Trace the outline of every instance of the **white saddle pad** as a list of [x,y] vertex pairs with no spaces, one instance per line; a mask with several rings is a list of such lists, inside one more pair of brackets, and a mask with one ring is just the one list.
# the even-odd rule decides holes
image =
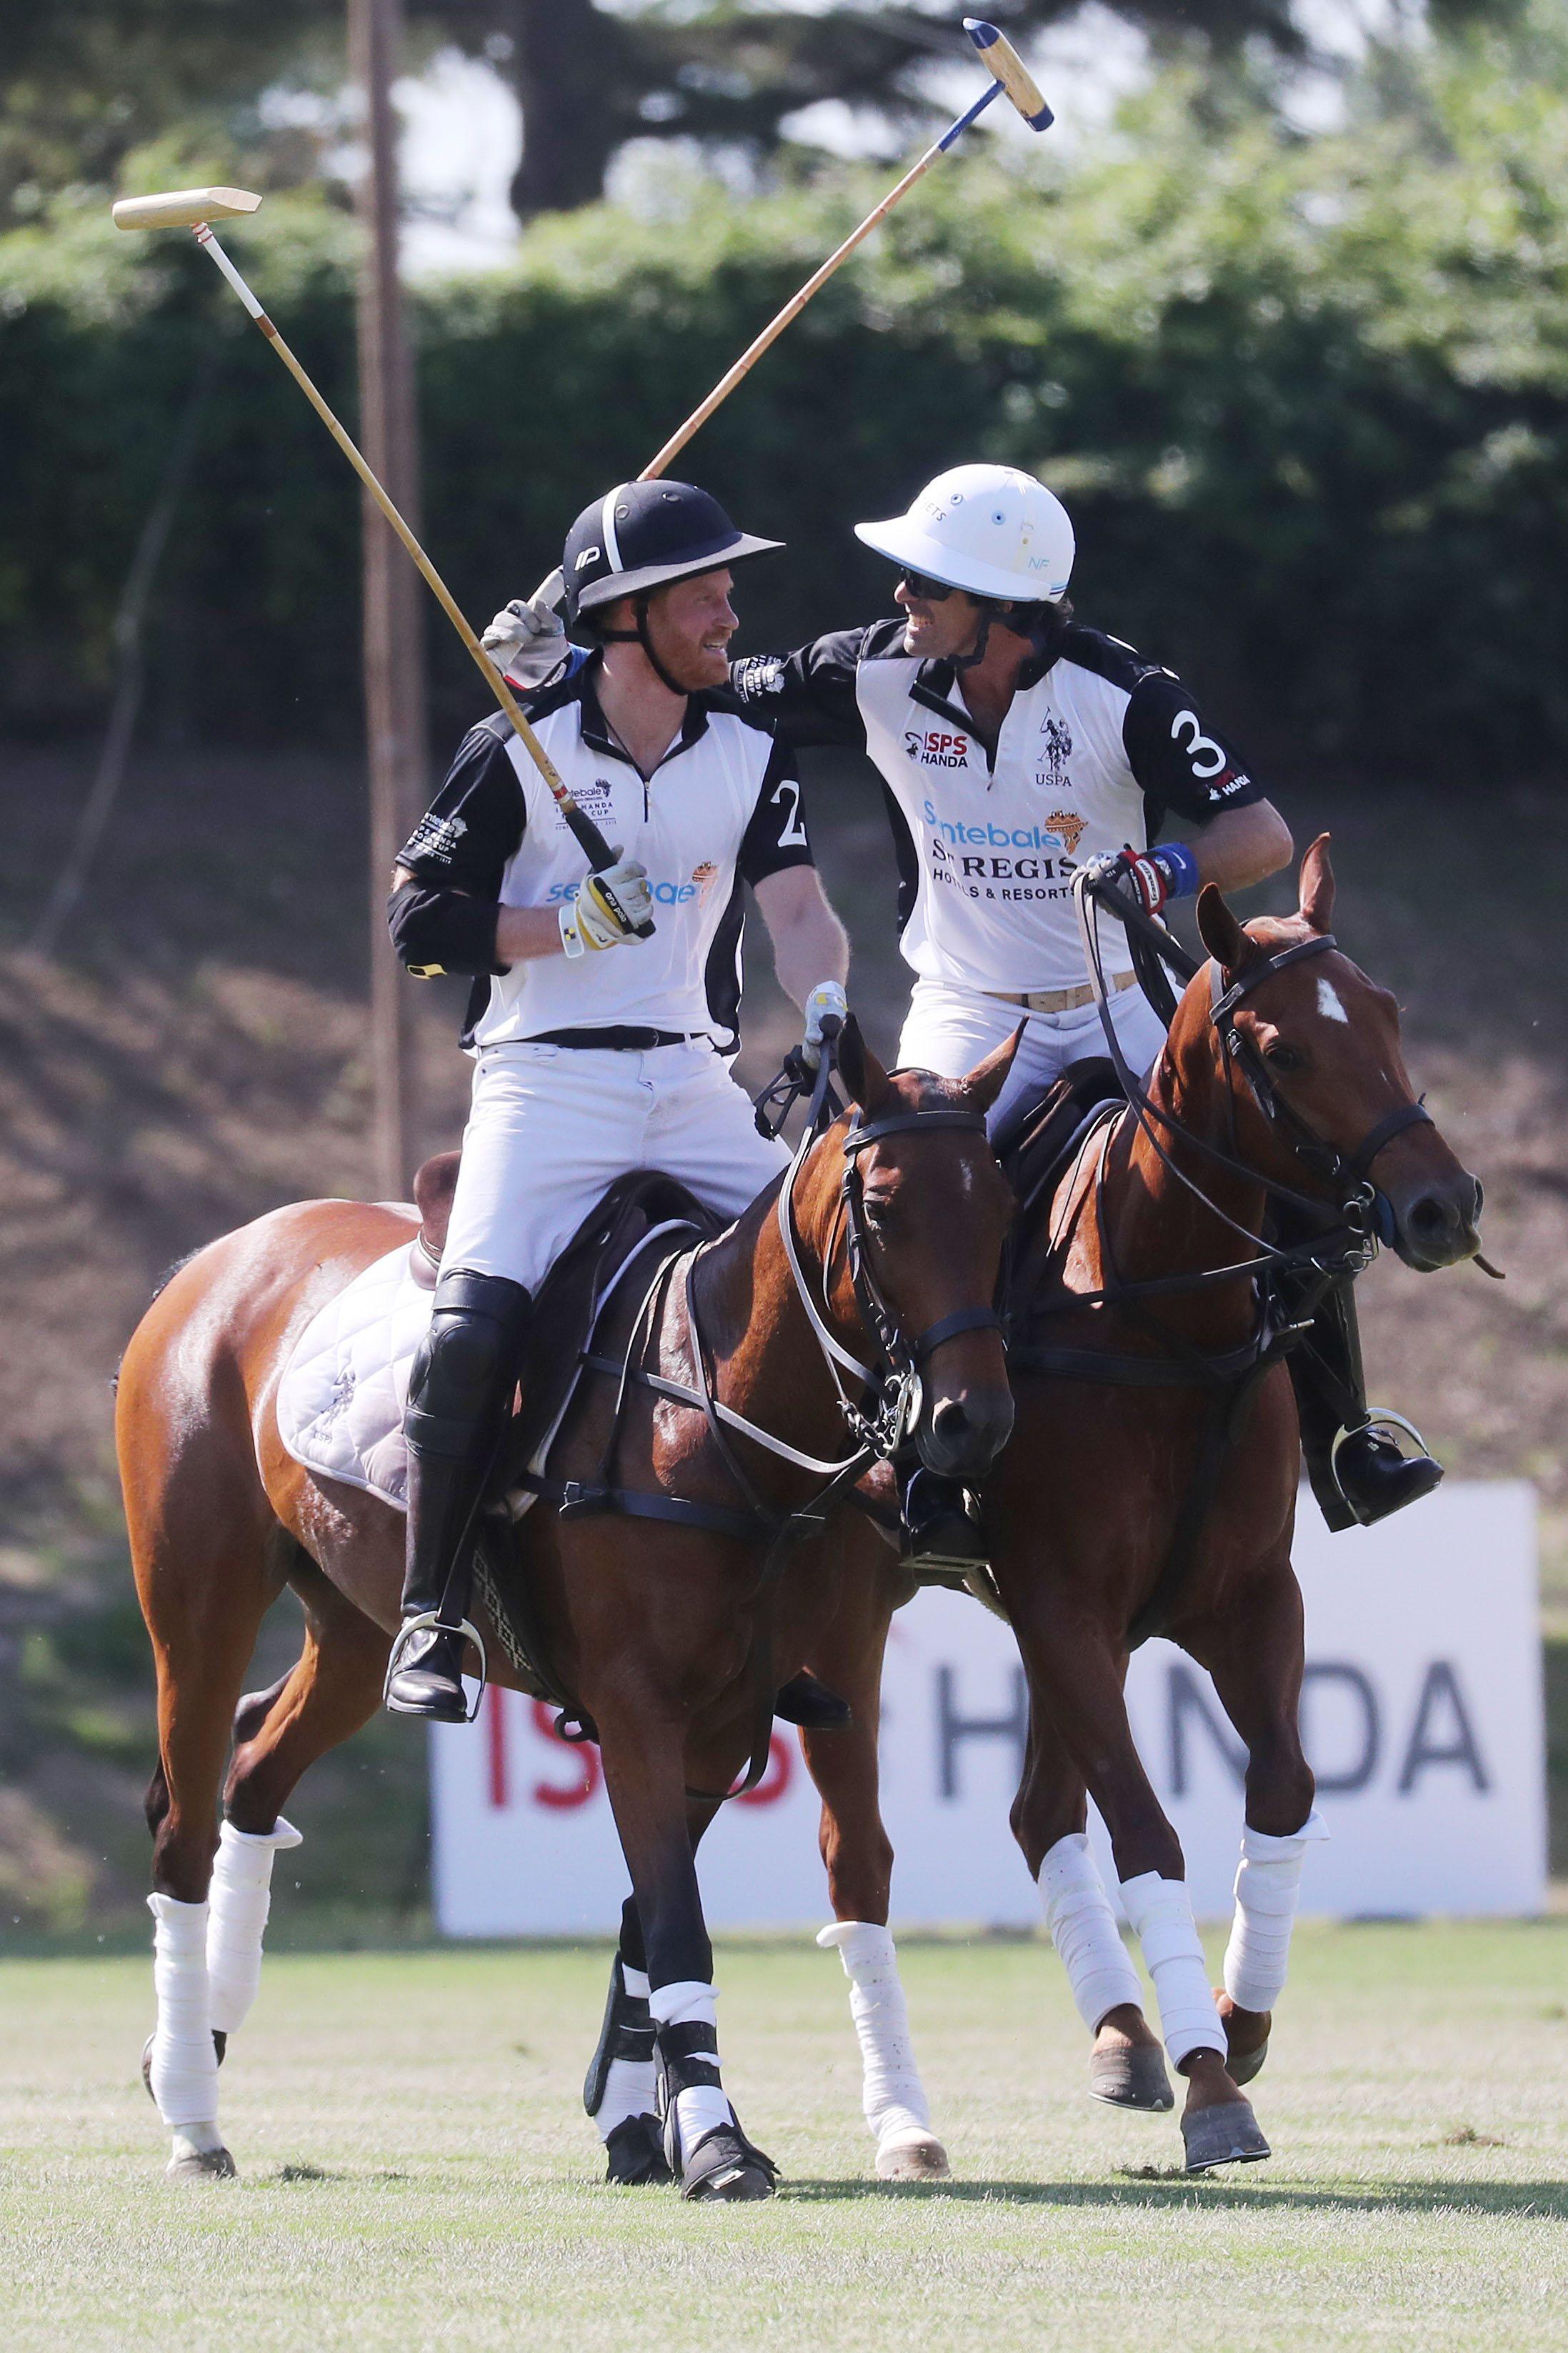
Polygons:
[[[406,1509],[407,1461],[402,1425],[414,1357],[428,1328],[433,1306],[433,1277],[416,1243],[404,1242],[368,1267],[315,1314],[297,1344],[280,1381],[277,1408],[279,1433],[287,1451],[310,1472],[365,1490],[402,1511]],[[686,1239],[692,1229],[682,1220],[669,1220],[645,1235],[605,1287],[595,1308],[595,1321],[640,1253],[662,1237]],[[531,1467],[540,1469],[567,1406],[563,1399],[552,1428],[542,1439]],[[416,1279],[415,1267],[423,1266],[425,1282]]]
[[434,1289],[416,1282],[413,1270],[417,1246],[405,1241],[363,1271],[314,1316],[294,1348],[280,1384],[276,1409],[280,1437],[289,1453],[310,1471],[370,1492],[401,1511],[406,1508],[407,1462],[402,1427],[413,1358],[430,1324]]

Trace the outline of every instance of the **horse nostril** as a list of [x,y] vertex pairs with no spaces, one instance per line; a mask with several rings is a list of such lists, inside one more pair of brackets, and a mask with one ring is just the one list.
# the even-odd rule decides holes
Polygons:
[[1470,1179],[1473,1191],[1473,1204],[1471,1213],[1471,1222],[1479,1223],[1482,1216],[1484,1205],[1484,1189],[1481,1180],[1478,1177]]
[[1431,1235],[1446,1230],[1448,1223],[1448,1208],[1436,1195],[1422,1197],[1409,1210],[1406,1221],[1409,1228],[1415,1231]]
[[943,1399],[935,1409],[932,1415],[932,1427],[935,1436],[944,1444],[957,1446],[969,1432],[970,1419],[965,1407],[958,1399]]

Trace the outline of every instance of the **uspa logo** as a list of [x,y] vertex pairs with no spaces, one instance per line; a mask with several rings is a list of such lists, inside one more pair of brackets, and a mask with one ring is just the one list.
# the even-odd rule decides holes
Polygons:
[[1073,739],[1068,725],[1048,712],[1041,723],[1041,756],[1044,764],[1037,776],[1037,782],[1042,786],[1060,787],[1068,783],[1068,765],[1073,750]]

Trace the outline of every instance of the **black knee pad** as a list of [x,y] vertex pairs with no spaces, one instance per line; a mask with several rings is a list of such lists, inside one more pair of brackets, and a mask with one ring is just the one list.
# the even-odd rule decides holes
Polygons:
[[517,1376],[532,1302],[526,1288],[508,1279],[457,1269],[443,1274],[437,1282],[430,1326],[411,1369],[405,1427],[411,1442],[426,1453],[463,1456],[472,1451]]

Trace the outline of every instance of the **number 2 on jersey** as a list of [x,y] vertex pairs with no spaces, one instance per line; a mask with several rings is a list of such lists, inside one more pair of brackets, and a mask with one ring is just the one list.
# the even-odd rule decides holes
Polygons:
[[810,848],[801,814],[799,786],[794,780],[786,778],[780,781],[771,797],[775,806],[787,808],[787,814],[777,838],[778,847]]

